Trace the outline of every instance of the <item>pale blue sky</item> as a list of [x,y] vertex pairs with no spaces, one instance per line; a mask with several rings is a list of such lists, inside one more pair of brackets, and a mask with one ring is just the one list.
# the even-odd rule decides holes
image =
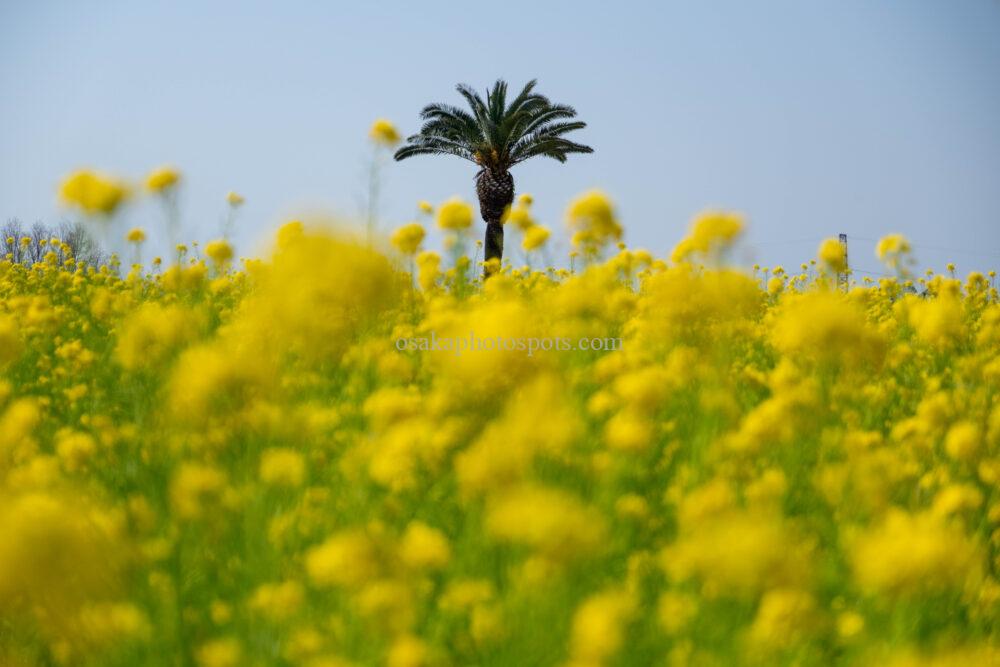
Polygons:
[[[590,126],[578,136],[597,151],[564,164],[538,159],[514,169],[518,190],[535,194],[539,218],[556,230],[556,243],[567,246],[561,213],[574,194],[599,185],[617,201],[630,244],[665,253],[681,237],[692,214],[711,205],[741,210],[751,222],[745,259],[788,264],[813,256],[817,238],[842,232],[866,239],[901,230],[915,242],[921,264],[939,267],[950,258],[963,270],[1000,267],[1000,2],[993,0],[773,2],[504,2],[502,11],[482,2],[165,2],[0,0],[0,218],[58,220],[54,191],[60,175],[82,164],[137,178],[159,163],[174,163],[184,170],[183,212],[189,236],[215,237],[226,191],[234,189],[246,195],[238,239],[244,252],[285,217],[308,206],[355,215],[363,198],[368,126],[375,117],[388,116],[406,133],[417,129],[419,108],[431,101],[459,101],[452,88],[457,81],[484,87],[500,76],[517,86],[536,76],[542,93],[575,106]],[[473,200],[473,166],[457,159],[427,157],[386,165],[382,208],[387,228],[408,221],[419,198],[438,202],[456,193]],[[121,224],[156,227],[160,213],[150,206],[134,206]],[[869,241],[856,240],[850,245],[855,267],[877,271]]]

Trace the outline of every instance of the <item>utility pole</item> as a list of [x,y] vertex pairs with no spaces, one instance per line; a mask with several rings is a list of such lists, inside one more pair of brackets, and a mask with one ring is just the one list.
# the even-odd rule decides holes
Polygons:
[[839,233],[839,241],[843,250],[844,266],[844,270],[838,274],[838,287],[847,292],[848,280],[849,263],[848,260],[848,249],[847,234],[843,233]]

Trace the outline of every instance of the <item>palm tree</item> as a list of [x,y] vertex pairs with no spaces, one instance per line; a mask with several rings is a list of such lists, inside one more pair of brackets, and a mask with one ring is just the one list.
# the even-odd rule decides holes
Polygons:
[[449,154],[471,161],[481,167],[476,176],[476,188],[481,215],[487,226],[485,237],[485,260],[503,260],[503,227],[501,221],[505,211],[512,203],[514,194],[514,181],[509,169],[515,165],[535,156],[546,156],[564,163],[569,153],[592,153],[593,148],[565,139],[563,134],[586,127],[584,122],[567,120],[576,117],[576,111],[570,106],[551,103],[549,99],[533,91],[537,81],[532,79],[508,105],[506,81],[498,80],[487,94],[485,102],[469,85],[461,84],[456,88],[469,105],[471,112],[446,104],[432,104],[424,108],[420,115],[425,122],[418,133],[407,138],[407,143],[394,154],[396,161],[421,154]]

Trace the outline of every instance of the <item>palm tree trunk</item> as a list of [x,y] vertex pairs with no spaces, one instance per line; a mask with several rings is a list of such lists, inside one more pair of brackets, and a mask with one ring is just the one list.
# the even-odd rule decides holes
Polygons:
[[503,251],[503,227],[501,221],[506,210],[512,203],[514,192],[514,180],[508,171],[495,172],[483,167],[476,177],[476,186],[481,215],[487,226],[484,244],[486,268],[484,270],[484,279],[496,272],[500,266],[493,268],[489,260],[496,259],[498,264],[502,261]]
[[[487,222],[484,245],[485,249],[485,258],[486,263],[495,258],[498,264],[502,261],[503,254],[504,234],[503,226],[499,220]],[[484,269],[484,278],[489,276],[495,271],[491,271],[490,264]]]

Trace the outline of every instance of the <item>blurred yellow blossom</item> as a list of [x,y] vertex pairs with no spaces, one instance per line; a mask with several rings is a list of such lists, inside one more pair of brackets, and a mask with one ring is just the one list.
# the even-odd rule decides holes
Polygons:
[[234,254],[232,246],[225,239],[219,239],[207,243],[205,247],[205,254],[217,265],[222,265],[228,262],[232,259]]
[[389,121],[383,118],[378,118],[372,125],[369,134],[371,139],[376,143],[391,147],[399,143],[401,138],[395,126]]
[[819,247],[817,254],[818,258],[823,265],[831,271],[837,273],[841,273],[847,269],[845,248],[839,240],[834,238],[828,238],[823,241]]
[[688,236],[675,246],[671,254],[671,260],[675,262],[687,261],[695,257],[711,257],[729,247],[742,232],[744,227],[743,217],[737,213],[722,211],[706,211],[697,216],[691,224]]
[[526,232],[522,242],[522,246],[525,251],[531,251],[543,246],[550,236],[550,231],[544,226],[536,225],[529,228]]
[[608,242],[619,240],[623,234],[623,228],[619,222],[610,198],[601,190],[592,190],[577,197],[570,205],[566,214],[567,221],[574,234],[574,245],[582,248],[585,252],[593,253],[604,247]]
[[456,196],[439,205],[437,212],[437,224],[439,228],[451,231],[461,231],[470,227],[473,219],[473,210],[471,206]]
[[128,196],[128,191],[126,187],[114,178],[89,170],[79,170],[66,177],[61,184],[59,194],[62,201],[67,204],[78,208],[86,214],[95,214],[112,215]]
[[140,244],[146,240],[146,236],[145,231],[141,228],[137,227],[130,230],[126,235],[126,239],[129,243]]
[[163,166],[155,169],[148,174],[145,183],[148,190],[154,193],[163,193],[177,186],[181,177],[180,172],[175,168],[168,166]]
[[413,255],[418,251],[426,233],[422,225],[415,223],[410,223],[395,230],[391,238],[392,245],[401,253],[408,256]]
[[260,477],[263,482],[275,486],[288,486],[292,487],[300,485],[304,479],[306,472],[306,465],[304,457],[298,452],[290,448],[272,448],[262,452],[260,467]]

